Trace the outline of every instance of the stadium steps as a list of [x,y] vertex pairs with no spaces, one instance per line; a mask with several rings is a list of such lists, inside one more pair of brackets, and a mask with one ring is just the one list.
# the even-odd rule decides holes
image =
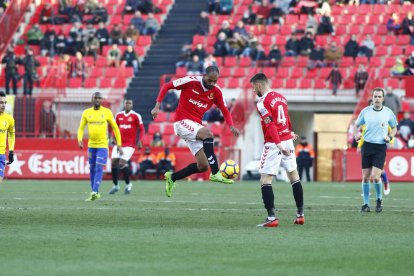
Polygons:
[[134,110],[140,113],[146,127],[152,120],[150,112],[154,105],[160,86],[160,77],[164,74],[175,74],[175,64],[181,52],[182,45],[186,42],[191,43],[193,35],[195,34],[201,11],[205,8],[205,1],[183,0],[176,0],[167,19],[148,52],[139,74],[137,77],[133,78],[127,90],[127,97],[131,98],[134,102]]

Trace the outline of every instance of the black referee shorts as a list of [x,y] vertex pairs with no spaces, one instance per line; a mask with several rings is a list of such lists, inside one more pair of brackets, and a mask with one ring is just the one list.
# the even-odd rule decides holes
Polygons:
[[387,147],[386,144],[378,144],[370,143],[365,141],[363,145],[361,150],[362,162],[362,169],[366,169],[374,167],[381,169],[385,168],[384,167],[386,156],[386,151]]

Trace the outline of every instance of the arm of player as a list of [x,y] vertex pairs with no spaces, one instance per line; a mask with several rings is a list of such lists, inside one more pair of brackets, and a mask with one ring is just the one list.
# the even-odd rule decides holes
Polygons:
[[170,89],[174,89],[174,85],[173,82],[167,82],[169,83],[165,83],[161,88],[157,97],[155,106],[154,107],[151,111],[151,114],[154,120],[160,111],[160,109],[161,103],[165,96],[168,92]]
[[386,143],[390,143],[394,138],[397,132],[397,128],[398,127],[394,126],[389,133],[389,135],[384,139]]
[[107,120],[111,127],[116,140],[117,147],[118,151],[121,155],[123,154],[122,147],[122,143],[120,131],[117,124],[116,123],[115,119],[113,118],[112,113],[110,117],[108,120]]
[[84,129],[86,125],[86,117],[83,112],[79,128],[78,129],[77,135],[78,143],[79,147],[82,149],[84,148],[83,141]]
[[9,149],[8,160],[8,165],[14,162],[14,156],[15,138],[15,122],[13,118],[8,129],[8,145]]
[[142,143],[145,133],[145,128],[143,123],[141,121],[138,125],[139,131],[139,135],[137,143],[138,148],[141,149],[142,147]]
[[228,124],[232,133],[235,137],[238,137],[240,135],[240,131],[236,128],[235,129],[233,121],[231,115],[231,114],[227,107],[221,94],[214,102],[219,109],[221,110],[226,123]]

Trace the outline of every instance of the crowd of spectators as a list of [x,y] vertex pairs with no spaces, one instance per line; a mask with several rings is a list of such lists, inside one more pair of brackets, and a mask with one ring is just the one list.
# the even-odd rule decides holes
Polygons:
[[146,179],[148,173],[156,173],[157,179],[160,179],[160,175],[168,171],[174,171],[176,163],[176,157],[174,153],[167,147],[164,148],[164,151],[159,152],[157,155],[153,154],[150,147],[146,147],[144,154],[140,155],[138,161],[139,167],[137,172],[142,179]]

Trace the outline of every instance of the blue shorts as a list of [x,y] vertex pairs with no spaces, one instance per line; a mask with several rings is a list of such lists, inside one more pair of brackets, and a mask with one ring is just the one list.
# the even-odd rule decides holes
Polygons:
[[108,157],[108,148],[88,148],[88,160],[90,165],[100,164],[101,165],[106,165]]
[[4,177],[5,171],[5,165],[6,155],[4,154],[0,154],[0,177]]

